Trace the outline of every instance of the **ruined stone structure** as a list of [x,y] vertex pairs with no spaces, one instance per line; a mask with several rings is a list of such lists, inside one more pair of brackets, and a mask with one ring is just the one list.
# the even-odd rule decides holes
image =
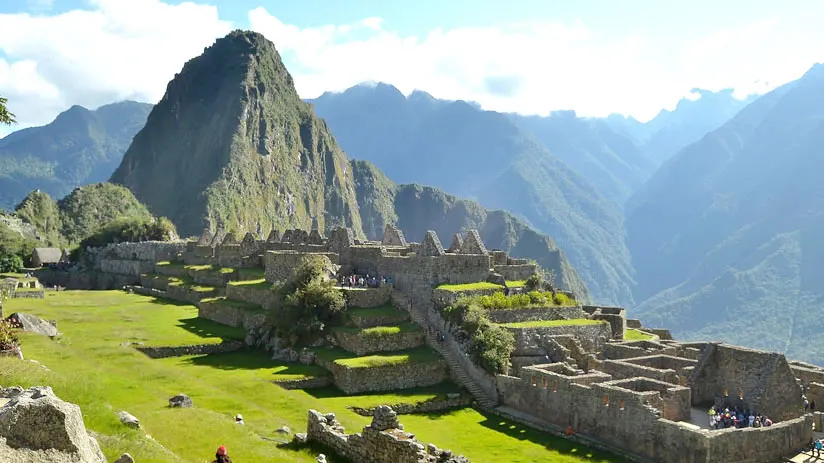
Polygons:
[[322,414],[314,410],[309,410],[307,429],[307,440],[319,443],[351,461],[363,463],[470,463],[467,459],[461,456],[453,456],[450,451],[438,449],[434,444],[425,445],[419,442],[414,435],[403,430],[403,426],[398,421],[397,415],[389,406],[380,406],[375,409],[371,424],[364,427],[361,433],[346,434],[345,429],[335,418],[334,413]]
[[[440,310],[462,296],[492,293],[501,289],[460,292],[437,289],[437,285],[522,280],[539,270],[535,264],[485,247],[476,231],[454,237],[447,251],[434,231],[427,231],[420,244],[408,242],[398,229],[387,225],[382,242],[358,242],[349,228],[335,229],[328,238],[302,230],[272,231],[265,241],[248,233],[241,242],[219,229],[214,234],[207,229],[198,241],[166,243],[123,243],[92,251],[90,268],[96,276],[91,288],[114,283],[134,285],[137,292],[189,301],[199,306],[201,317],[248,330],[247,344],[269,348],[264,313],[274,305],[275,296],[268,284],[232,284],[246,280],[272,283],[285,280],[307,255],[322,257],[332,277],[337,273],[390,277],[392,284],[374,288],[342,288],[351,307],[395,306],[402,317],[389,313],[373,319],[352,318],[350,326],[333,334],[335,345],[359,356],[430,346],[443,360],[374,368],[354,368],[316,355],[310,350],[285,353],[285,360],[319,364],[331,372],[328,378],[314,378],[299,386],[334,384],[346,393],[387,390],[435,384],[449,377],[466,387],[482,408],[516,419],[527,415],[526,424],[544,429],[564,429],[570,425],[576,434],[636,460],[692,463],[729,462],[770,462],[799,449],[810,441],[814,415],[804,415],[802,393],[824,405],[824,368],[788,361],[781,355],[714,343],[682,343],[673,341],[668,330],[644,328],[638,320],[627,319],[624,308],[596,306],[557,307],[552,306],[490,311],[489,320],[503,325],[516,336],[509,374],[493,376],[473,363],[456,332],[443,318]],[[346,435],[333,416],[310,412],[309,435],[315,440],[356,461],[444,462],[444,453],[430,451],[398,429],[384,426],[385,412],[360,434]],[[766,414],[777,423],[763,428],[707,430],[689,423],[691,406],[706,408],[718,401]],[[411,323],[422,329],[402,331],[387,338],[365,338],[359,330],[386,324]],[[650,340],[623,341],[628,328],[651,333]],[[573,321],[533,326],[518,323],[554,320]],[[445,333],[445,340],[435,339],[435,333]]]
[[[560,362],[522,367],[519,376],[497,376],[499,394],[505,406],[527,413],[537,420],[564,428],[570,426],[574,431],[618,449],[630,452],[640,459],[681,463],[742,462],[774,462],[803,448],[812,438],[813,414],[803,414],[801,390],[790,365],[782,355],[715,343],[692,343],[632,341],[615,343],[612,349],[604,349],[605,359],[584,374]],[[725,402],[729,407],[738,406],[769,416],[777,422],[773,426],[760,428],[699,429],[690,423],[690,406],[700,406],[704,411],[716,401]]]

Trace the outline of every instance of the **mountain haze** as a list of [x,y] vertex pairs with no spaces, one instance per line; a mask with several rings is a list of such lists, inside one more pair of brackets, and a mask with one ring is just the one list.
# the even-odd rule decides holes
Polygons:
[[824,277],[824,246],[820,238],[824,229],[824,185],[819,177],[824,168],[824,65],[816,65],[799,80],[785,85],[755,100],[728,122],[667,161],[632,200],[636,205],[627,218],[630,247],[638,277],[637,298],[644,301],[635,313],[653,324],[672,327],[678,335],[692,338],[708,337],[765,349],[786,351],[789,356],[821,363],[824,346],[817,337],[824,329],[824,321],[818,315],[824,308],[824,292],[820,283]]
[[416,91],[406,97],[390,84],[357,85],[341,93],[326,93],[312,102],[318,114],[328,122],[338,140],[349,155],[371,162],[398,183],[420,183],[442,189],[451,194],[476,199],[485,207],[510,211],[540,231],[553,237],[584,280],[597,301],[631,304],[632,267],[624,240],[623,220],[619,206],[601,195],[595,187],[550,152],[536,137],[519,127],[509,115],[483,110],[468,102],[439,100],[424,92]]
[[478,227],[488,247],[506,250],[518,257],[531,257],[555,273],[557,283],[587,299],[586,287],[552,241],[505,211],[487,211],[472,201],[460,200],[441,191],[414,185],[397,185],[369,163],[350,162],[333,137],[326,123],[315,115],[310,104],[301,101],[274,45],[258,33],[235,31],[217,41],[200,56],[189,61],[169,85],[163,98],[153,109],[144,128],[136,136],[111,180],[128,187],[154,214],[169,217],[184,235],[198,234],[207,223],[223,224],[230,232],[267,231],[271,228],[317,228],[327,232],[338,226],[350,226],[359,237],[380,238],[386,223],[397,223],[410,240],[421,240],[425,230],[435,229],[447,244],[455,232]]
[[33,190],[40,189],[52,197],[61,198],[77,187],[106,180],[117,166],[135,134],[142,128],[152,105],[130,101],[124,101],[103,106],[93,111],[76,105],[63,112],[48,125],[23,129],[12,133],[0,140],[0,208],[11,209]]

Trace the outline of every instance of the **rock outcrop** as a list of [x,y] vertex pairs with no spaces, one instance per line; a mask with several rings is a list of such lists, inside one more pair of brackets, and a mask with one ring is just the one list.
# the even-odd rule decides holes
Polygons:
[[24,390],[18,387],[0,390],[0,402],[5,402],[0,409],[0,460],[4,463],[106,463],[106,460],[96,440],[87,433],[80,409],[77,405],[65,402],[55,396],[50,387],[35,387]]
[[58,331],[56,327],[50,323],[34,315],[23,313],[14,313],[7,318],[16,325],[20,326],[23,331],[32,332],[52,337],[57,335]]

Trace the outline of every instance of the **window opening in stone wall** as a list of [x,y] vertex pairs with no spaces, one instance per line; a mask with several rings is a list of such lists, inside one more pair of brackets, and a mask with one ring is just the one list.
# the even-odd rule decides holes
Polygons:
[[553,392],[557,392],[558,388],[557,387],[557,381],[554,381],[553,384]]
[[537,386],[537,380],[535,376],[531,376],[531,380],[532,386]]
[[738,394],[739,399],[742,400],[743,400],[743,390],[739,389]]
[[624,402],[624,401],[622,398],[619,402],[619,410],[622,411],[625,409]]
[[548,387],[548,382],[547,378],[542,378],[542,387],[543,389],[547,389]]
[[604,395],[603,400],[604,406],[609,406],[609,399],[608,395]]

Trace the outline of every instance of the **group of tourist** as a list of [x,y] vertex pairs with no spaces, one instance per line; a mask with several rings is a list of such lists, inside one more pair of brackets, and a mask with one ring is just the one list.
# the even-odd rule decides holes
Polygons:
[[374,275],[359,275],[353,274],[346,276],[341,276],[339,282],[342,287],[348,287],[377,288],[384,285],[392,285],[392,278],[384,276],[378,277]]
[[756,427],[755,428],[772,426],[773,421],[764,415],[748,410],[744,410],[739,407],[728,408],[715,405],[708,410],[710,428],[715,429]]

